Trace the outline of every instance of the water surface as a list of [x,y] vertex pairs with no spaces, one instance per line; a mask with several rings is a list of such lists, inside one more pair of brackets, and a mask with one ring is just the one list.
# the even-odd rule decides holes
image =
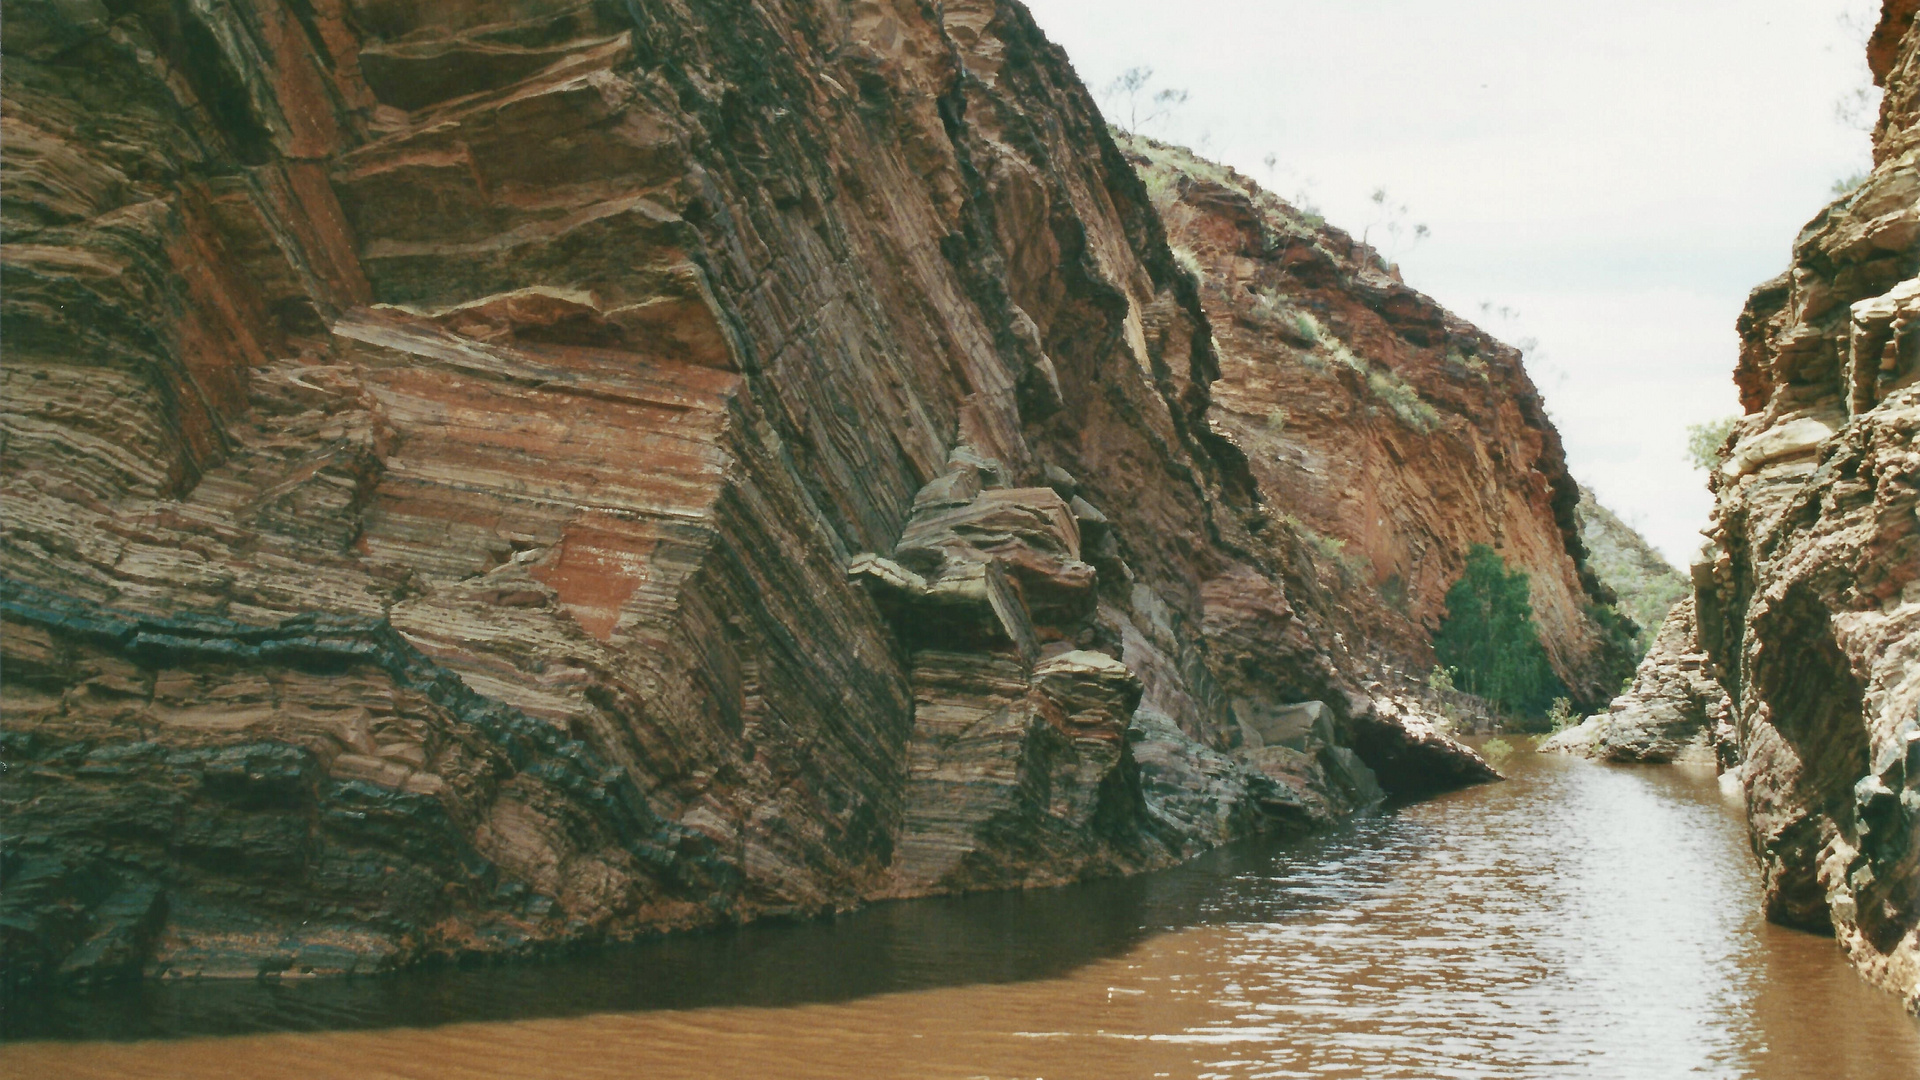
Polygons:
[[49,1001],[8,1011],[0,1076],[115,1078],[295,1074],[304,1078],[601,1077],[1005,1077],[1531,1077],[1912,1080],[1920,1075],[1920,1027],[1850,971],[1833,941],[1766,925],[1741,817],[1708,773],[1604,766],[1522,752],[1507,763],[1514,779],[1402,809],[1302,843],[1238,846],[1165,874],[1066,889],[883,905],[844,919],[666,940],[586,960],[376,980],[150,987],[131,995]]

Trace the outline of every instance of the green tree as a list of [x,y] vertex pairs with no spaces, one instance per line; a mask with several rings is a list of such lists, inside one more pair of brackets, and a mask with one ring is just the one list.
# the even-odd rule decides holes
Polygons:
[[1501,557],[1488,545],[1473,545],[1463,573],[1446,595],[1447,615],[1433,641],[1440,663],[1456,670],[1459,688],[1486,698],[1508,713],[1541,715],[1551,700],[1566,691],[1552,670],[1533,619],[1528,576],[1519,570],[1510,571]]
[[1740,418],[1736,416],[1728,416],[1720,419],[1691,425],[1687,427],[1689,460],[1696,469],[1709,470],[1716,469],[1724,459],[1723,447]]

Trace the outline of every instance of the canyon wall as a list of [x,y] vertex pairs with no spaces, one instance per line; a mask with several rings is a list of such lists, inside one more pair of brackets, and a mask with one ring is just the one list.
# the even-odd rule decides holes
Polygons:
[[1604,703],[1617,689],[1636,657],[1604,629],[1617,597],[1589,570],[1578,510],[1584,493],[1567,472],[1563,449],[1518,352],[1404,283],[1379,252],[1231,171],[1149,138],[1131,137],[1123,145],[1143,175],[1176,249],[1196,269],[1220,364],[1208,416],[1212,426],[1244,451],[1255,484],[1278,513],[1258,538],[1276,564],[1287,567],[1298,618],[1421,677],[1434,663],[1429,639],[1446,614],[1445,598],[1475,544],[1491,545],[1511,567],[1527,572],[1535,616],[1553,666],[1576,701]]
[[[1592,682],[1573,488],[1517,357],[1319,239],[1284,249],[1340,331],[1414,390],[1389,394],[1432,430],[1366,412],[1352,380],[1266,384],[1218,280],[1178,264],[1147,189],[1063,58],[1015,2],[624,0],[243,0],[230,4],[19,0],[6,10],[0,400],[0,627],[7,981],[351,972],[845,908],[867,900],[1147,870],[1252,832],[1306,829],[1379,801],[1487,779],[1492,770],[1429,723],[1408,681],[1462,543],[1492,539],[1537,575],[1549,647],[1571,684]],[[1260,425],[1298,394],[1325,442],[1291,445]],[[1364,523],[1421,490],[1426,525]],[[1342,417],[1364,432],[1361,464],[1329,455]]]
[[1745,411],[1710,482],[1717,500],[1704,559],[1693,568],[1694,602],[1676,607],[1629,694],[1566,738],[1573,748],[1601,756],[1660,760],[1684,743],[1711,748],[1742,784],[1770,919],[1837,936],[1861,971],[1920,1011],[1920,517],[1920,206],[1920,39],[1915,0],[1889,0],[1869,45],[1869,64],[1886,97],[1874,136],[1874,165],[1864,182],[1826,207],[1794,239],[1790,270],[1755,289],[1737,324],[1742,343],[1736,378]]

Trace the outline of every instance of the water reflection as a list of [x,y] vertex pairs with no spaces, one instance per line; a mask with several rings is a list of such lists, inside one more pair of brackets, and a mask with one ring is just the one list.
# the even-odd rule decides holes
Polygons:
[[1668,769],[1619,769],[1520,753],[1512,781],[1419,804],[1307,842],[1223,851],[1169,874],[1063,890],[886,905],[843,919],[663,941],[592,960],[371,981],[148,988],[135,996],[7,1010],[17,1034],[119,1038],[211,1032],[317,1032],[149,1043],[17,1043],[0,1051],[8,1075],[164,1076],[296,1069],[306,1076],[912,1076],[1819,1077],[1910,1080],[1920,1074],[1920,1029],[1847,969],[1832,942],[1764,925],[1742,825],[1709,776]]
[[1093,961],[1123,954],[1154,933],[1209,923],[1273,920],[1339,900],[1341,890],[1295,889],[1275,869],[1376,849],[1396,841],[1390,830],[1361,829],[1292,845],[1248,844],[1214,852],[1171,872],[1026,893],[991,893],[878,905],[848,916],[661,939],[561,962],[411,973],[382,979],[161,983],[122,991],[9,1002],[2,1021],[8,1038],[125,1039],[254,1032],[424,1026],[453,1022],[576,1016],[590,1013],[731,1006],[776,1008],[946,987],[1056,978]]

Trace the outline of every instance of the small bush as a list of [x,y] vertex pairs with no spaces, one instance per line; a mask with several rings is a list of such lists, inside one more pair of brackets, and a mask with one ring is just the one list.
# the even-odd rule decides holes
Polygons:
[[1514,753],[1515,747],[1502,738],[1495,736],[1482,745],[1480,752],[1489,762],[1496,765]]
[[1430,433],[1440,425],[1440,417],[1437,411],[1408,384],[1390,372],[1374,371],[1368,373],[1367,380],[1369,391],[1384,404],[1405,425],[1422,434]]
[[1284,302],[1286,298],[1269,290],[1262,289],[1255,292],[1253,301],[1248,310],[1249,317],[1256,323],[1268,327],[1280,326],[1285,320],[1290,326],[1291,318]]
[[1477,355],[1458,349],[1451,349],[1446,356],[1446,362],[1451,366],[1478,377],[1484,381],[1488,379],[1488,367],[1486,361]]
[[1727,457],[1725,445],[1739,419],[1735,416],[1728,416],[1721,419],[1687,426],[1688,440],[1687,451],[1689,459],[1696,469],[1709,470],[1717,468]]
[[1158,170],[1140,170],[1151,203],[1164,217],[1179,198],[1177,175],[1170,172]]
[[1581,719],[1572,708],[1571,700],[1566,697],[1557,697],[1552,702],[1548,710],[1546,717],[1552,731],[1558,733],[1578,723]]
[[1276,434],[1284,431],[1290,415],[1284,407],[1277,406],[1267,412],[1265,419],[1265,425],[1268,430]]
[[1427,682],[1429,688],[1437,692],[1446,693],[1457,692],[1457,687],[1455,681],[1456,669],[1436,665],[1428,675]]

